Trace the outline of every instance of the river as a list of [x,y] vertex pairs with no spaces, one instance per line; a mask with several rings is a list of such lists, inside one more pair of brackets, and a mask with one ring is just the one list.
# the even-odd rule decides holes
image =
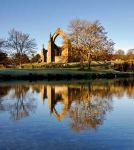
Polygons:
[[72,150],[97,149],[101,150],[119,149],[124,150],[129,149],[134,149],[134,79],[127,79],[105,80],[99,80],[76,82],[27,82],[1,82],[0,85],[0,150],[61,150]]

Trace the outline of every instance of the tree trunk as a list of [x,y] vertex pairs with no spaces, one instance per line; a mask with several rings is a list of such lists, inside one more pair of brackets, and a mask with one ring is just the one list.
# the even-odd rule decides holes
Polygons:
[[83,69],[84,69],[83,62],[82,58],[80,61],[80,68]]
[[88,60],[88,69],[90,69],[91,65],[91,61]]
[[84,69],[83,62],[83,57],[81,51],[80,53],[80,57],[81,55],[80,60],[80,69],[84,70],[82,69]]
[[89,51],[88,56],[88,69],[90,69],[91,65],[91,53]]
[[22,54],[20,52],[20,70],[22,67]]

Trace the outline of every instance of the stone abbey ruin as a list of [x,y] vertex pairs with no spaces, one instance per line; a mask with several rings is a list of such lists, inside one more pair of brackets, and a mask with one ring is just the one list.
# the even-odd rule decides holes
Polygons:
[[[48,47],[47,51],[44,47],[44,45],[41,51],[41,62],[43,63],[45,62],[50,63],[54,62],[59,63],[66,63],[70,62],[69,58],[71,49],[71,43],[66,34],[65,34],[59,27],[53,35],[50,34],[50,37],[48,43]],[[55,41],[58,36],[62,36],[61,37],[63,40],[63,45],[61,46],[57,46],[55,43]]]

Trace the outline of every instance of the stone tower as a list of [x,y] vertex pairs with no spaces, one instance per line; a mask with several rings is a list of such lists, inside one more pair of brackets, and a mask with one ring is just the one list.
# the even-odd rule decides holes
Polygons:
[[47,51],[44,47],[44,43],[43,46],[41,50],[41,61],[42,63],[47,62]]

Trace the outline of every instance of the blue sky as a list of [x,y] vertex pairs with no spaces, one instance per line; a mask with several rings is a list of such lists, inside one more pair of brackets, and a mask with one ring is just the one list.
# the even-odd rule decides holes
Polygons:
[[10,29],[14,28],[21,31],[28,33],[34,38],[36,39],[38,46],[38,51],[42,47],[43,42],[47,49],[47,44],[50,32],[52,33],[59,27],[66,31],[70,20],[77,18],[84,19],[91,21],[99,20],[105,28],[108,33],[108,37],[112,39],[116,43],[115,48],[118,49],[122,49],[126,50],[134,47],[134,0],[0,0],[0,37],[7,38],[7,33]]

